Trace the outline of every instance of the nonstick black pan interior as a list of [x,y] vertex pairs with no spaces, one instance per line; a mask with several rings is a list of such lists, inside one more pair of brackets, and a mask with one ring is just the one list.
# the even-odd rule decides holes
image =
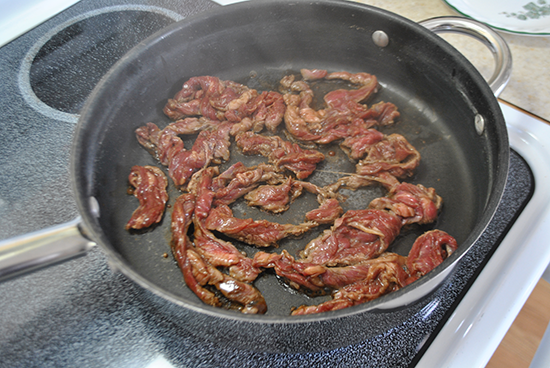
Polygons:
[[[298,73],[301,68],[319,68],[331,71],[367,72],[378,77],[382,89],[368,102],[389,101],[398,105],[401,116],[394,126],[381,129],[385,134],[396,133],[404,135],[421,153],[422,161],[414,176],[407,181],[435,188],[445,203],[436,224],[405,230],[389,250],[406,255],[418,235],[432,228],[444,230],[456,238],[460,246],[459,253],[465,251],[479,235],[495,210],[506,179],[508,147],[504,124],[494,96],[479,74],[458,52],[434,35],[395,15],[369,7],[354,4],[323,2],[319,4],[302,3],[260,3],[229,7],[172,25],[140,44],[118,63],[97,87],[83,111],[77,135],[74,158],[75,186],[83,216],[91,231],[122,271],[144,286],[186,307],[220,315],[237,316],[238,312],[218,310],[204,305],[185,285],[180,271],[170,253],[170,207],[160,225],[140,232],[127,232],[123,227],[138,204],[134,197],[127,194],[129,172],[133,165],[161,165],[138,144],[133,130],[151,120],[162,128],[170,122],[161,111],[164,105],[190,76],[210,75],[243,83],[260,90],[274,88],[281,77],[289,73]],[[267,315],[242,318],[273,318],[289,320],[290,307],[305,304],[317,304],[328,297],[310,298],[291,291],[271,273],[267,272],[254,283],[265,296],[268,307]],[[355,164],[335,145],[319,148],[324,152],[333,151],[309,180],[322,185],[335,181],[344,172],[352,172]],[[264,218],[282,222],[301,222],[306,211],[316,206],[313,196],[305,195],[294,203],[289,212],[279,216],[271,216],[238,203],[233,207],[238,216]],[[386,193],[382,188],[374,186],[354,192],[343,192],[350,197],[344,204],[345,209],[365,208],[371,200]],[[301,238],[282,241],[276,252],[287,248],[293,255],[319,233],[321,229]],[[222,169],[237,161],[250,165],[262,162],[263,158],[244,156],[232,147],[232,158]],[[372,40],[372,32],[382,29],[389,37],[388,47],[378,47]],[[486,130],[479,136],[474,129],[474,116],[481,113],[486,122]],[[95,198],[99,205],[99,217],[94,216],[89,197]],[[251,257],[255,252],[251,247],[235,243]],[[178,191],[171,186],[170,203],[178,196]],[[408,287],[399,291],[397,296],[415,289]],[[446,268],[458,255],[441,265]],[[356,311],[369,307],[364,305],[350,309]],[[186,147],[190,147],[193,137],[186,140]]]

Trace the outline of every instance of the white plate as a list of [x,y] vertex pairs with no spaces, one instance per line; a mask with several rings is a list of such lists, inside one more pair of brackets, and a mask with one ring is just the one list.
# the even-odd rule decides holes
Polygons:
[[543,36],[550,36],[550,0],[443,0],[450,6],[463,15],[470,17],[485,23],[492,27],[502,31],[519,34]]

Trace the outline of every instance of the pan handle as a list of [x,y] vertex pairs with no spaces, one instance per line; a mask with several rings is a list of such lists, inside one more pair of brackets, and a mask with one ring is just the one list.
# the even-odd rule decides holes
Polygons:
[[94,244],[83,235],[82,224],[80,217],[79,217],[70,222],[0,242],[0,280],[1,280],[72,258],[76,256],[85,254]]
[[419,22],[419,24],[436,33],[455,33],[467,35],[477,39],[487,46],[493,55],[496,65],[495,70],[488,83],[495,96],[499,96],[506,86],[510,78],[512,71],[512,58],[510,48],[504,39],[494,30],[488,26],[478,21],[468,18],[453,16],[446,16],[442,17],[436,17]]

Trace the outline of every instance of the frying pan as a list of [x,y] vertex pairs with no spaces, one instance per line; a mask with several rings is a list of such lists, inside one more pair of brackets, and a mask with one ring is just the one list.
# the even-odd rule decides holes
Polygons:
[[[509,148],[505,123],[494,94],[500,92],[508,80],[510,64],[509,50],[498,35],[486,27],[463,19],[437,19],[425,24],[436,31],[455,31],[459,28],[489,44],[495,54],[498,66],[490,86],[460,53],[428,29],[392,13],[368,6],[340,1],[260,1],[233,5],[198,15],[169,26],[136,46],[115,65],[95,88],[81,113],[73,145],[71,167],[74,192],[82,218],[50,230],[59,241],[52,243],[41,233],[1,243],[0,256],[3,277],[44,264],[44,258],[58,260],[87,249],[95,242],[100,245],[114,267],[147,290],[186,310],[188,318],[179,322],[181,326],[211,339],[259,350],[312,351],[346,345],[366,337],[357,327],[366,314],[394,308],[403,308],[429,293],[452,271],[454,265],[474,244],[493,216],[504,189],[508,170]],[[290,291],[272,274],[264,274],[254,283],[267,300],[267,315],[243,315],[238,312],[204,305],[185,285],[175,261],[163,253],[170,253],[170,210],[159,225],[144,231],[130,232],[123,229],[138,201],[127,194],[129,170],[134,165],[160,165],[137,142],[133,131],[151,120],[161,127],[169,123],[161,109],[191,76],[214,75],[223,80],[233,80],[261,90],[274,88],[283,75],[297,72],[302,68],[371,73],[377,76],[382,88],[370,102],[389,101],[398,105],[401,116],[394,126],[382,129],[387,135],[396,132],[405,136],[421,153],[422,161],[410,182],[433,187],[445,202],[436,224],[405,230],[389,250],[406,255],[417,235],[433,228],[444,230],[458,239],[459,249],[428,275],[407,287],[368,303],[338,311],[308,316],[289,317],[290,306],[319,303],[327,299],[311,298]],[[336,152],[318,167],[310,181],[322,185],[335,181],[342,172],[353,172],[354,164],[336,147],[321,147]],[[365,208],[372,199],[385,194],[380,188],[375,187],[348,193],[345,209]],[[304,213],[315,205],[313,199],[305,195],[286,213],[274,219],[280,222],[301,222]],[[314,232],[302,238],[282,241],[280,247],[294,254],[315,236]],[[261,162],[262,158],[244,156],[233,149],[231,163],[239,159],[249,166]],[[234,213],[255,217],[268,216],[238,204]],[[255,250],[236,243],[252,257]],[[170,188],[171,202],[178,196],[177,189]],[[188,147],[194,138],[189,136],[185,142]]]

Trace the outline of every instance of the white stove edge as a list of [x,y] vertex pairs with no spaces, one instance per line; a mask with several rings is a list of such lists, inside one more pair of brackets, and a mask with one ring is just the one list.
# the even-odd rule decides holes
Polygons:
[[78,0],[21,0],[17,1],[11,0],[0,0],[0,8],[2,11],[0,14],[0,47],[6,44],[44,22],[64,10],[80,1]]
[[546,190],[545,184],[550,177],[550,125],[513,107],[500,103],[507,124],[511,147],[523,157],[532,169],[535,180],[535,191],[532,198],[465,296],[420,360],[417,367],[485,367],[547,267],[550,262],[550,248],[548,244],[550,237],[550,191]]

